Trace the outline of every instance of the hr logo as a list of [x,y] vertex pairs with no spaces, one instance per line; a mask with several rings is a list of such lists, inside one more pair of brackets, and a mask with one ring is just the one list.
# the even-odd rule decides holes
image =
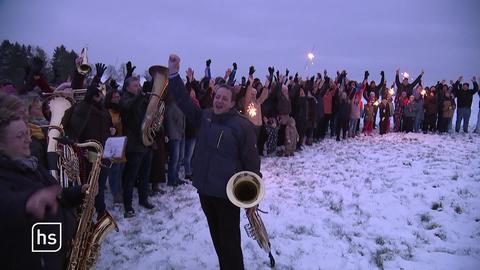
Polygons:
[[59,222],[37,222],[32,227],[32,252],[57,252],[61,249],[62,243],[62,224]]

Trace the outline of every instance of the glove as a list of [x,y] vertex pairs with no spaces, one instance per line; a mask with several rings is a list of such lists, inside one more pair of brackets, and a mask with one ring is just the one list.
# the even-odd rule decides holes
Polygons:
[[246,79],[243,75],[242,80],[242,81],[241,85],[244,86],[246,85]]
[[254,66],[250,66],[249,71],[249,75],[253,75],[255,71]]
[[111,89],[118,89],[119,85],[117,83],[115,79],[111,79],[110,81],[110,85]]
[[380,74],[383,78],[384,76],[385,75],[383,69]]
[[280,76],[279,70],[277,70],[276,73],[276,77],[279,78]]
[[269,76],[272,77],[273,77],[274,69],[274,67],[268,67]]
[[106,69],[106,68],[105,64],[101,63],[97,63],[95,64],[96,70],[96,77],[101,78],[102,78],[103,75]]
[[285,77],[288,77],[289,73],[289,71],[290,70],[286,69]]
[[368,71],[365,71],[364,75],[364,79],[368,79],[369,73]]
[[213,60],[210,59],[206,60],[206,66],[209,67],[210,67],[210,65],[212,61]]
[[237,70],[237,63],[234,62],[233,65],[233,70]]
[[135,66],[132,67],[132,65],[131,61],[128,61],[126,65],[127,72],[127,76],[129,77],[133,75],[134,69],[137,67]]

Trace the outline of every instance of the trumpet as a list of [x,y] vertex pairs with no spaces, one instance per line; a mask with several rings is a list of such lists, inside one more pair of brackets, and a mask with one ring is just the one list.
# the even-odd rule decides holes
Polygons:
[[80,74],[85,75],[89,74],[91,72],[91,68],[89,64],[88,65],[87,49],[86,47],[82,49],[80,56],[82,59],[82,63],[78,66],[77,70]]

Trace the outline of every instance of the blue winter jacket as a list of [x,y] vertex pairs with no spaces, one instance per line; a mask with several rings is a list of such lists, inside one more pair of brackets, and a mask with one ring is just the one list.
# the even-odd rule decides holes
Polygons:
[[261,176],[260,171],[260,160],[256,144],[256,135],[253,124],[247,119],[234,110],[228,112],[223,114],[214,114],[212,109],[201,109],[195,106],[188,95],[182,80],[177,74],[169,79],[169,90],[174,95],[178,105],[188,119],[198,130],[198,138],[194,153],[193,162],[193,184],[197,189],[200,194],[222,198],[227,198],[226,191],[226,185],[231,176],[240,171],[246,170],[254,172]]

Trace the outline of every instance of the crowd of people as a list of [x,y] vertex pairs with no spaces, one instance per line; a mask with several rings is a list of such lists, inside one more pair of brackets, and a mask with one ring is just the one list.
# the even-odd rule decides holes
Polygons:
[[[189,67],[183,80],[179,74],[179,57],[174,55],[169,58],[169,85],[167,89],[163,127],[156,133],[154,145],[146,146],[142,140],[142,126],[154,83],[150,80],[143,83],[134,73],[136,67],[129,61],[126,65],[126,76],[121,87],[112,77],[102,82],[106,66],[100,62],[94,66],[95,74],[92,78],[76,70],[72,70],[72,79],[60,85],[49,85],[43,78],[40,67],[29,69],[24,86],[18,89],[6,78],[0,82],[0,185],[2,205],[1,213],[10,217],[4,228],[20,233],[21,229],[13,224],[27,224],[33,220],[62,219],[70,217],[68,210],[80,202],[86,187],[60,190],[45,168],[52,169],[47,152],[48,138],[47,134],[51,116],[48,97],[53,93],[72,97],[75,89],[87,89],[85,95],[64,113],[62,125],[69,140],[76,142],[95,140],[104,145],[108,137],[127,136],[126,161],[102,166],[98,179],[99,191],[94,204],[99,218],[106,212],[105,195],[107,181],[114,203],[123,204],[125,218],[134,218],[133,193],[136,186],[140,206],[149,209],[157,207],[150,202],[149,197],[165,193],[162,183],[172,187],[192,183],[199,191],[201,206],[206,216],[221,268],[228,269],[243,269],[243,261],[240,245],[239,209],[227,201],[225,186],[230,176],[241,170],[249,170],[260,174],[260,156],[291,156],[304,147],[331,138],[337,141],[363,136],[373,136],[377,128],[380,135],[392,132],[413,132],[434,133],[461,132],[467,133],[473,97],[479,90],[475,76],[471,79],[472,83],[464,82],[462,77],[448,83],[444,80],[430,86],[422,85],[423,72],[412,82],[408,75],[397,70],[393,84],[389,87],[382,70],[379,83],[371,79],[367,70],[362,80],[356,81],[348,77],[347,71],[338,71],[332,76],[325,71],[309,78],[269,68],[267,77],[263,81],[255,76],[255,67],[250,67],[246,76],[237,81],[237,63],[227,69],[224,76],[212,77],[212,60],[207,60],[202,79]],[[81,180],[85,183],[92,166],[87,154],[78,149],[80,157]],[[18,182],[12,184],[15,174],[23,175]],[[83,59],[77,58],[75,66],[80,67]],[[474,133],[480,133],[478,119]],[[221,217],[229,217],[230,222],[220,221]],[[59,216],[57,208],[63,209],[63,216]],[[61,202],[55,201],[63,193]],[[2,252],[9,247],[2,244]],[[452,123],[456,109],[456,122]],[[12,263],[22,264],[21,260]]]

